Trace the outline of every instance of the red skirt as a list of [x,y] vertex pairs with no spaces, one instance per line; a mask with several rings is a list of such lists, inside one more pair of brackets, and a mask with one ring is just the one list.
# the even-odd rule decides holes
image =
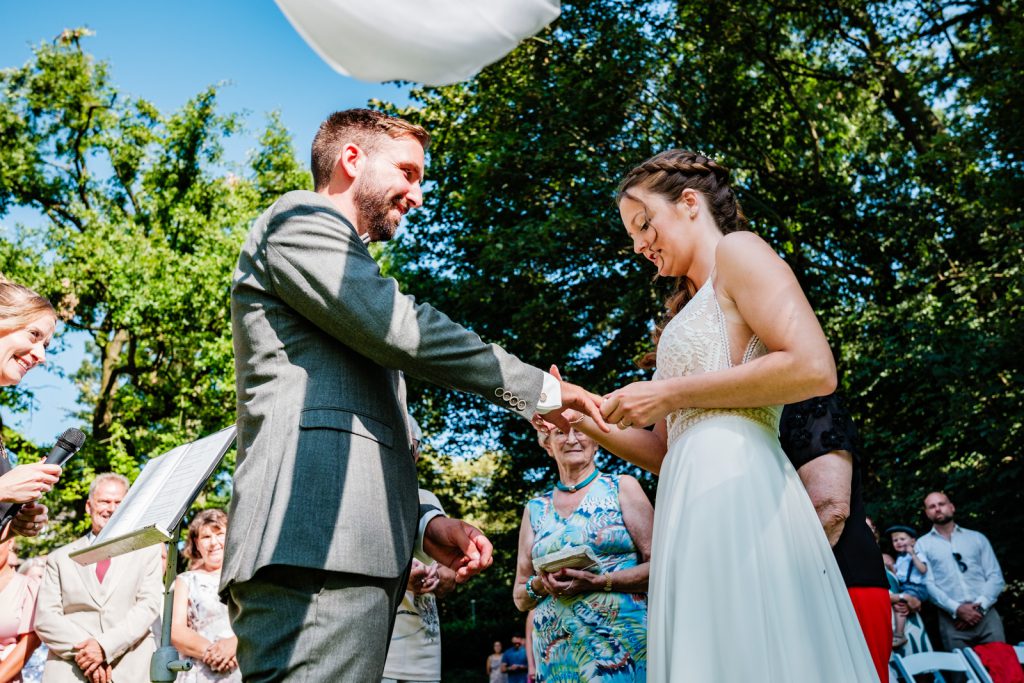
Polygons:
[[870,587],[852,587],[848,589],[855,611],[881,682],[885,683],[889,680],[888,673],[888,664],[892,651],[892,609],[888,590],[884,588]]

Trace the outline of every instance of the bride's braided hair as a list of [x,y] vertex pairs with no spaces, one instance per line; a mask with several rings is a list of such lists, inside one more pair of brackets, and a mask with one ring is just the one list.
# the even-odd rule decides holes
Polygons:
[[[729,181],[730,169],[699,153],[686,150],[672,149],[658,154],[632,169],[618,185],[615,202],[619,204],[630,188],[637,186],[661,195],[669,202],[677,202],[685,189],[694,189],[704,196],[713,219],[723,234],[749,229],[748,223]],[[666,325],[694,295],[696,290],[691,280],[685,275],[678,278],[676,289],[665,302],[666,315],[655,327],[652,336],[656,347]],[[643,368],[652,368],[655,364],[657,354],[653,351],[644,355],[638,363]]]

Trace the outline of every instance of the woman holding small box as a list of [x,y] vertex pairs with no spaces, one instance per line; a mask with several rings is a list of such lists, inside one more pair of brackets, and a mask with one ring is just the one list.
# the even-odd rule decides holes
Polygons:
[[[517,607],[523,611],[534,609],[534,652],[538,682],[551,683],[578,681],[609,683],[646,681],[647,592],[653,515],[652,506],[635,477],[600,473],[594,461],[598,445],[586,435],[571,429],[567,434],[556,429],[549,435],[539,434],[540,443],[556,461],[558,473],[554,489],[528,502],[521,525],[516,579],[513,595]],[[596,558],[597,565],[587,569],[568,566],[550,573],[536,567],[544,557],[571,547],[579,548],[578,558]]]

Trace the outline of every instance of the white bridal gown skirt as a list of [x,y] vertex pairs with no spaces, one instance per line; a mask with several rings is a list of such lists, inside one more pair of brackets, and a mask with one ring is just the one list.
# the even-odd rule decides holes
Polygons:
[[722,683],[876,683],[878,679],[841,575],[812,505],[796,473],[779,446],[777,436],[764,426],[740,416],[717,416],[690,427],[671,443],[659,478],[654,527],[649,608],[648,680],[653,683],[681,682]]

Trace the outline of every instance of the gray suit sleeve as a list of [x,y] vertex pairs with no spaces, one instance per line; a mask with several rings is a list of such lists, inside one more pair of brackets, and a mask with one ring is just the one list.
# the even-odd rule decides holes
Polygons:
[[[528,416],[534,412],[541,392],[543,373],[495,345],[483,343],[479,337],[429,305],[416,303],[413,297],[402,294],[395,279],[385,277],[353,229],[340,219],[340,214],[326,207],[307,204],[284,203],[270,222],[266,242],[266,263],[274,294],[328,334],[382,366],[397,369],[439,385],[478,394],[496,404]],[[512,401],[495,394],[509,392],[520,401]]]

